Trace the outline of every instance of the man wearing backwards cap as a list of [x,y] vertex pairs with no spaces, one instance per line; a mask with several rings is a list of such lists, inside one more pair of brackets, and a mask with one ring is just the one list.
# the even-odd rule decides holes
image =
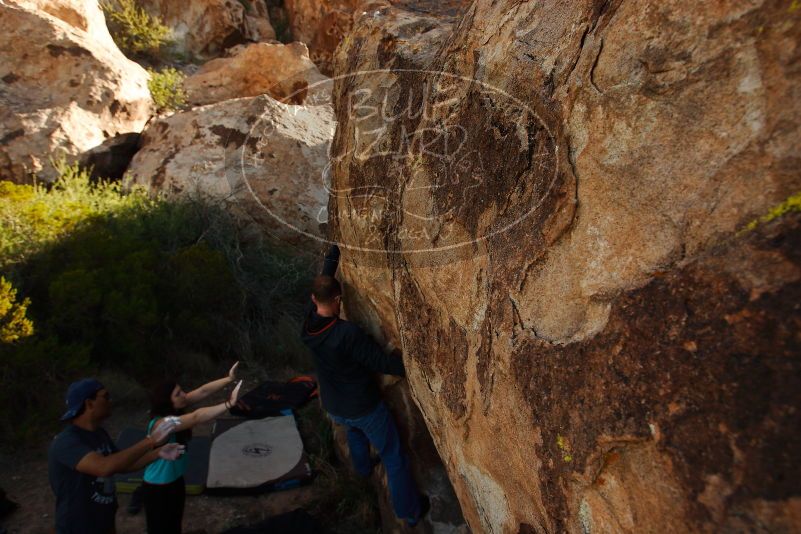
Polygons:
[[184,450],[182,445],[173,443],[158,447],[175,429],[178,423],[177,418],[168,418],[150,435],[136,444],[122,451],[118,450],[108,434],[100,425],[111,413],[111,401],[109,393],[100,382],[94,379],[86,378],[73,383],[69,386],[66,399],[67,411],[60,420],[71,422],[52,442],[48,455],[50,484],[56,498],[56,509],[55,518],[57,534],[113,534],[115,530],[115,517],[117,503],[112,476],[116,473],[136,471],[160,457],[169,460],[176,460]]

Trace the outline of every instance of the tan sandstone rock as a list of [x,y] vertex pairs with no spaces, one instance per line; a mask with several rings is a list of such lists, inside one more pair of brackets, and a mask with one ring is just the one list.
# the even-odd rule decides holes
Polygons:
[[276,43],[259,43],[239,46],[231,50],[228,57],[214,59],[206,63],[194,74],[185,80],[184,85],[189,101],[197,106],[229,99],[267,94],[280,101],[293,104],[324,104],[330,101],[331,84],[327,77],[320,74],[315,65],[309,58],[307,47],[303,43],[295,42],[287,45]]
[[393,5],[410,7],[417,13],[423,13],[448,16],[452,16],[458,13],[469,3],[465,0],[285,0],[284,4],[288,17],[293,39],[307,43],[312,59],[324,74],[331,76],[334,69],[333,55],[337,47],[343,40],[352,27],[354,18],[362,15],[375,16],[383,6]]
[[52,180],[55,172],[48,161],[59,154],[78,155],[101,144],[104,140],[117,134],[141,130],[151,113],[151,100],[147,85],[147,73],[143,68],[126,58],[117,48],[107,30],[103,15],[96,1],[42,0],[8,0],[0,5],[3,29],[0,42],[0,178],[21,181],[30,180],[32,173],[38,173],[41,179]]
[[18,0],[17,3],[26,7],[42,11],[65,22],[76,29],[84,31],[91,35],[94,40],[108,44],[108,31],[104,30],[105,20],[102,10],[98,9],[98,2],[94,0]]
[[332,149],[331,223],[343,247],[343,268],[349,317],[376,328],[405,352],[408,381],[472,529],[477,532],[649,532],[784,531],[797,515],[801,483],[797,450],[801,443],[801,350],[799,339],[801,283],[801,216],[794,212],[742,233],[743,228],[801,191],[801,104],[799,78],[801,11],[784,2],[615,1],[535,2],[477,0],[452,27],[436,17],[385,5],[359,17],[336,56],[334,100],[338,126]]
[[267,0],[244,0],[241,2],[245,10],[244,29],[242,34],[250,41],[257,42],[272,41],[277,38],[276,33],[271,21],[269,9],[267,5]]
[[269,19],[265,18],[250,16],[245,16],[244,34],[247,39],[254,42],[274,41],[276,38],[276,33]]
[[350,29],[354,12],[365,1],[356,0],[286,0],[284,4],[288,17],[293,39],[307,44],[312,59],[324,74],[330,75],[333,70],[332,59],[334,51],[345,35]]
[[135,156],[128,170],[128,181],[168,195],[200,195],[225,202],[235,212],[253,220],[278,238],[290,243],[316,243],[322,236],[321,225],[325,225],[328,191],[325,181],[328,149],[335,125],[330,106],[296,106],[279,103],[267,95],[230,100],[178,113],[151,123],[143,133],[140,150]]
[[173,0],[141,0],[141,4],[148,12],[159,17],[172,31],[172,37],[179,51],[202,58],[215,57],[224,52],[227,48],[249,41],[267,41],[275,39],[275,32],[270,23],[266,6],[262,0],[192,0],[177,2]]

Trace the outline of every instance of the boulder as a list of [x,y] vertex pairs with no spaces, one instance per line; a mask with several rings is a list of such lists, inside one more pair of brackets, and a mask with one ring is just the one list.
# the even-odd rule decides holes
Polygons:
[[56,176],[49,162],[59,151],[69,156],[81,154],[117,134],[141,130],[151,113],[151,99],[147,84],[148,75],[144,69],[128,59],[117,49],[106,28],[103,15],[96,1],[9,0],[0,5],[4,31],[0,37],[0,162],[0,178],[20,182],[29,181],[34,173],[47,182]]
[[151,14],[160,18],[163,23],[172,30],[172,38],[178,51],[199,58],[208,58],[217,57],[230,47],[250,41],[266,41],[275,39],[275,32],[270,23],[266,6],[263,0],[190,0],[183,2],[177,2],[170,0],[141,0],[139,4]]
[[276,33],[268,18],[264,18],[245,15],[244,34],[249,41],[258,42],[272,41],[276,40]]
[[235,47],[227,57],[214,59],[206,63],[194,74],[185,80],[184,85],[189,102],[199,106],[228,99],[266,94],[280,101],[295,104],[312,103],[316,105],[330,102],[331,85],[328,78],[320,74],[315,65],[309,58],[307,47],[303,43],[296,42],[286,45],[278,43],[257,43]]
[[257,97],[234,99],[174,114],[151,123],[142,134],[141,147],[133,159],[127,173],[127,183],[144,186],[153,191],[171,196],[198,195],[225,202],[234,213],[259,225],[276,238],[292,244],[315,244],[322,238],[325,225],[328,194],[325,178],[328,150],[335,126],[331,106],[298,106],[283,104],[265,95]]
[[16,0],[15,4],[22,5],[29,9],[40,11],[59,19],[75,29],[88,33],[92,39],[107,46],[111,44],[110,37],[107,30],[104,15],[96,0]]
[[272,24],[269,8],[267,4],[267,0],[243,0],[241,3],[245,9],[244,20],[244,29],[243,34],[249,41],[258,42],[273,41],[277,39],[276,32]]
[[771,532],[797,529],[801,496],[798,450],[801,445],[801,344],[799,340],[801,281],[801,198],[801,131],[800,12],[786,3],[701,3],[679,0],[635,2],[476,0],[453,26],[432,15],[385,5],[359,16],[336,54],[334,98],[338,127],[332,146],[332,194],[329,223],[341,245],[346,309],[351,319],[378,330],[404,352],[409,387],[446,468],[468,524],[474,532]]
[[318,66],[323,73],[330,76],[333,70],[332,60],[334,51],[351,27],[353,14],[365,0],[285,0],[284,4],[288,18],[291,32],[294,40],[306,43],[310,51],[311,58]]
[[306,43],[309,48],[311,58],[325,75],[332,76],[334,67],[333,56],[338,45],[343,41],[353,24],[354,16],[365,14],[375,16],[382,6],[395,5],[411,8],[414,12],[444,17],[452,17],[459,13],[469,2],[465,0],[285,0],[284,3],[293,39]]

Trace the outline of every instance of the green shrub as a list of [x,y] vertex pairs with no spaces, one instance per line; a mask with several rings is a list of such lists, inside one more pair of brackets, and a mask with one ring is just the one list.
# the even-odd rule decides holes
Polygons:
[[123,210],[148,209],[153,203],[143,191],[138,190],[129,195],[121,195],[121,185],[114,183],[91,184],[90,170],[81,168],[76,164],[68,164],[63,158],[51,162],[60,175],[49,189],[41,184],[31,185],[20,185],[0,180],[0,270],[5,268],[35,253],[73,230],[82,223]]
[[164,25],[158,17],[152,16],[136,4],[135,0],[108,0],[101,4],[107,18],[109,30],[115,42],[125,54],[135,56],[142,55],[158,57],[163,47],[171,43],[170,34],[170,29]]
[[27,316],[27,307],[30,303],[30,299],[25,299],[19,303],[17,299],[17,291],[4,277],[0,276],[0,343],[12,343],[32,335],[34,330],[32,321]]
[[185,76],[179,71],[173,68],[167,68],[160,71],[149,69],[150,78],[148,81],[148,87],[156,107],[159,112],[180,110],[186,106],[186,94],[183,87],[183,83]]
[[[187,358],[216,360],[223,365],[237,359],[259,363],[274,360],[281,366],[290,365],[287,354],[301,355],[302,347],[291,345],[298,327],[286,317],[300,317],[306,283],[312,275],[303,261],[274,246],[243,240],[235,220],[220,207],[198,199],[173,201],[149,197],[143,190],[124,191],[117,183],[90,183],[88,171],[59,161],[60,177],[51,188],[0,182],[0,273],[9,284],[0,288],[0,311],[5,300],[16,303],[36,326],[35,334],[0,345],[0,430],[9,437],[2,442],[16,444],[46,420],[55,423],[65,384],[74,378],[106,370],[122,373],[146,384],[166,374],[179,374],[187,367]],[[28,423],[22,427],[15,423],[22,415]],[[291,328],[292,336],[281,330]]]

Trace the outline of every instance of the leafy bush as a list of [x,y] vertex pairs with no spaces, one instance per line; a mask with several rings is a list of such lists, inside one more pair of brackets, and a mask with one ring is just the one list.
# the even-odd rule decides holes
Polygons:
[[109,29],[113,39],[121,50],[128,55],[145,55],[157,57],[161,51],[162,47],[171,43],[170,34],[170,29],[164,25],[158,17],[152,16],[136,4],[135,0],[110,0],[102,3],[102,7],[107,17]]
[[0,270],[18,262],[72,231],[80,224],[121,210],[148,209],[154,204],[141,190],[129,195],[123,195],[119,184],[109,183],[92,186],[89,170],[80,168],[77,164],[69,164],[63,159],[53,161],[53,165],[59,173],[59,177],[49,189],[41,184],[30,186],[0,181]]
[[10,283],[4,277],[0,276],[0,343],[11,343],[27,337],[33,334],[33,324],[27,317],[27,307],[30,303],[29,298],[18,303],[17,296],[17,292]]
[[185,76],[179,71],[173,68],[167,68],[160,71],[149,69],[150,78],[148,81],[148,87],[154,102],[159,112],[168,111],[174,111],[184,108],[186,104],[186,94],[183,87],[183,83]]
[[[286,361],[290,358],[278,350],[299,353],[303,348],[269,342],[287,337],[279,331],[288,326],[287,317],[299,317],[306,285],[311,275],[303,262],[276,247],[243,240],[236,222],[222,208],[197,199],[170,202],[135,189],[125,193],[117,183],[90,183],[86,170],[60,163],[61,177],[51,188],[0,183],[0,274],[16,286],[22,304],[36,327],[35,333],[12,344],[0,344],[0,430],[10,435],[0,441],[12,444],[24,439],[43,421],[55,422],[66,382],[105,369],[121,372],[145,384],[162,375],[181,373],[189,357],[210,357],[215,360]],[[24,415],[26,425],[15,424]]]

